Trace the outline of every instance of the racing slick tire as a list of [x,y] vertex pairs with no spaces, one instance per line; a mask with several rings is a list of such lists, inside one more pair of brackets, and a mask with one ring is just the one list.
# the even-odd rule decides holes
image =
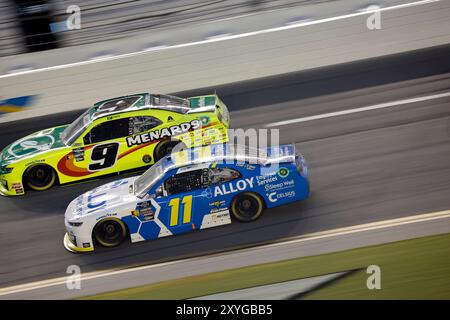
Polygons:
[[230,211],[235,219],[242,222],[250,222],[255,220],[259,218],[262,214],[264,210],[265,206],[263,199],[257,194],[252,192],[244,192],[234,197],[231,203],[230,207]]
[[171,153],[174,147],[180,144],[181,144],[181,148],[184,149],[186,148],[183,142],[179,141],[168,140],[164,140],[157,145],[154,151],[154,159],[155,163],[165,156]]
[[24,175],[24,181],[25,185],[31,189],[38,191],[43,191],[51,188],[55,183],[57,179],[57,175],[55,170],[51,167],[47,165],[36,165],[28,168]]
[[126,226],[121,220],[113,218],[107,218],[98,222],[95,226],[93,230],[93,237],[95,241],[99,244],[104,247],[115,247],[119,245],[124,241],[127,236],[128,232]]

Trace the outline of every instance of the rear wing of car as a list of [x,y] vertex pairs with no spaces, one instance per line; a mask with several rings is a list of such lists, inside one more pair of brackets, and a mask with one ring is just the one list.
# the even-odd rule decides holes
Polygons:
[[218,120],[225,124],[228,128],[230,119],[228,108],[218,96],[217,94],[212,94],[210,95],[198,96],[186,98],[189,102],[189,109],[188,113],[193,113],[212,112],[216,113]]

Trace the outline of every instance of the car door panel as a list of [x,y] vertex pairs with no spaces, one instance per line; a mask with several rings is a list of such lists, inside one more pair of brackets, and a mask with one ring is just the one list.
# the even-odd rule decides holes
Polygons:
[[[180,193],[175,195],[162,198],[160,198],[165,200],[159,202],[161,209],[161,211],[158,218],[172,234],[177,234],[191,231],[196,228],[196,216],[195,192],[188,192],[184,193]],[[156,198],[157,203],[159,198]]]

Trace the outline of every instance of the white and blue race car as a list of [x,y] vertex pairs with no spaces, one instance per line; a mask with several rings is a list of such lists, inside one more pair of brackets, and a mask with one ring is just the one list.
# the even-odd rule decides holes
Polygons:
[[228,224],[234,219],[243,222],[253,221],[260,217],[265,208],[270,208],[305,199],[309,196],[309,184],[307,174],[307,166],[304,157],[296,152],[294,145],[286,145],[262,149],[254,149],[224,144],[183,150],[164,157],[140,176],[123,179],[96,188],[78,197],[69,204],[65,214],[65,224],[67,232],[64,238],[65,248],[73,252],[82,252],[93,251],[95,246],[114,247],[128,239],[132,242],[147,240]]

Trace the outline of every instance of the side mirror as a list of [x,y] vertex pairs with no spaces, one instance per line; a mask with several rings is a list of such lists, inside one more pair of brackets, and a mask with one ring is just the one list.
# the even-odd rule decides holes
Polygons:
[[91,134],[90,132],[84,136],[83,141],[85,145],[87,145],[91,144]]
[[155,196],[158,197],[162,197],[163,195],[163,193],[162,186],[159,186],[155,191]]

